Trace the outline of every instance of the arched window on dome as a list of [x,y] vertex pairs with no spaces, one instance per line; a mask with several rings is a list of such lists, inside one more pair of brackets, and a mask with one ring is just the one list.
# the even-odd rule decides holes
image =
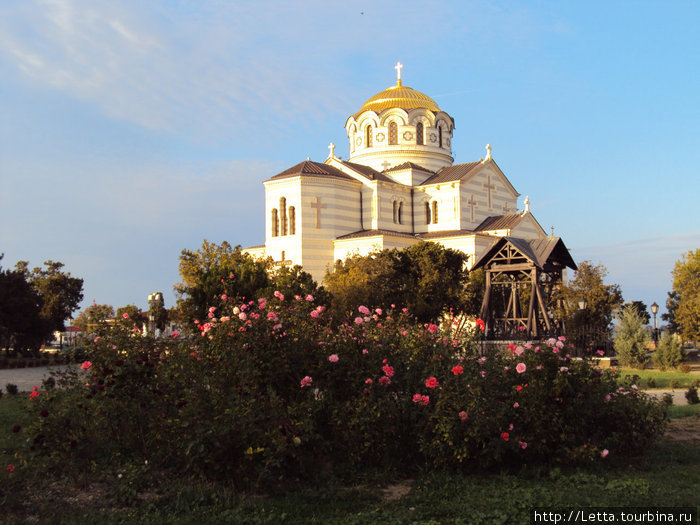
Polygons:
[[424,131],[423,124],[422,122],[418,122],[416,126],[416,144],[421,145],[425,144],[424,143]]
[[393,121],[389,123],[389,144],[392,145],[397,145],[398,143],[398,127],[397,122]]
[[443,139],[442,128],[440,125],[438,128],[438,139],[439,147],[442,148],[443,144]]
[[289,220],[289,231],[290,235],[295,235],[295,207],[293,206],[289,206],[288,210]]
[[281,196],[279,208],[280,212],[281,226],[280,231],[282,236],[287,235],[287,222],[286,211],[287,213],[286,206],[286,198]]
[[372,127],[373,126],[369,125],[366,128],[366,147],[370,147],[373,145],[372,142]]
[[271,212],[271,236],[276,238],[279,234],[278,210],[276,209],[272,209]]
[[426,224],[430,224],[431,222],[431,211],[430,202],[426,201],[425,204],[425,208]]
[[438,205],[437,201],[433,201],[432,204],[432,220],[433,224],[437,224],[438,222]]

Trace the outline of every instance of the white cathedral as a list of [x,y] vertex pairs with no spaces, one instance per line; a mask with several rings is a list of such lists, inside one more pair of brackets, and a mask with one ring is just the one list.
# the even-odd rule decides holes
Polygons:
[[488,144],[485,158],[464,164],[453,164],[451,143],[455,126],[454,119],[426,95],[402,84],[401,75],[402,64],[397,63],[397,84],[371,97],[345,122],[350,152],[348,161],[341,160],[334,152],[334,144],[330,144],[328,157],[324,162],[304,161],[265,181],[265,244],[243,250],[255,257],[271,257],[280,265],[300,265],[320,283],[336,260],[356,254],[364,255],[383,249],[401,249],[422,241],[431,241],[467,253],[470,269],[486,251],[502,237],[529,239],[548,238],[546,233],[530,212],[527,197],[522,211],[518,211],[517,202],[519,194],[493,159]]

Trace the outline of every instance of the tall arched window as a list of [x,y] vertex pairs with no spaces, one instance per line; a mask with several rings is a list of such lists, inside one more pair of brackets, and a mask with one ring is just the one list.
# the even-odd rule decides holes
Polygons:
[[398,203],[395,199],[392,204],[393,208],[393,216],[392,214],[393,219],[393,223],[397,223],[398,222],[397,217],[398,207]]
[[394,145],[398,144],[398,127],[396,122],[392,121],[389,125],[389,143],[390,145]]
[[404,203],[400,202],[398,204],[397,216],[397,220],[398,224],[402,224],[402,218],[403,204]]
[[432,204],[432,214],[433,224],[437,224],[438,222],[438,205],[437,201],[433,201]]
[[272,237],[275,237],[279,235],[279,231],[278,210],[276,209],[272,209],[271,212],[271,233]]
[[280,198],[279,213],[280,211],[281,226],[280,230],[282,236],[287,235],[287,224],[286,211],[287,213],[286,206],[286,197]]
[[425,202],[425,208],[426,224],[430,224],[431,222],[431,215],[430,202]]
[[424,123],[420,122],[416,124],[416,144],[421,145],[425,144],[424,143],[424,133],[423,124]]
[[366,128],[366,146],[370,148],[373,144],[372,143],[372,127],[373,126],[369,125]]
[[443,144],[442,132],[442,128],[440,125],[438,128],[439,146],[441,149]]
[[289,218],[289,231],[290,235],[295,235],[295,207],[293,206],[289,206],[288,210]]

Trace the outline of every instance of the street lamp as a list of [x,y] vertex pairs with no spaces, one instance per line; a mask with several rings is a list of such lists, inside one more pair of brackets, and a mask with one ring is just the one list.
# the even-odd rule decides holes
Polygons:
[[582,357],[585,353],[586,341],[586,336],[587,328],[585,325],[585,320],[586,316],[584,312],[587,307],[587,302],[586,298],[582,296],[578,301],[578,305],[579,311],[578,318],[579,318],[577,330],[577,349],[581,354]]
[[657,319],[657,315],[659,308],[658,304],[655,302],[651,304],[650,308],[654,317],[653,342],[656,344],[658,340],[658,332]]

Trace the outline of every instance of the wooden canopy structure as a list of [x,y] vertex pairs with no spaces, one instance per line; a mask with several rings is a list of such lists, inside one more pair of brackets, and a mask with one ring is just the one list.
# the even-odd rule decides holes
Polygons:
[[480,258],[472,269],[484,268],[486,276],[486,288],[480,315],[486,324],[485,337],[492,340],[532,339],[549,336],[562,335],[562,327],[555,321],[551,312],[555,292],[561,285],[564,268],[578,269],[561,238],[525,239],[509,237],[502,237]]

